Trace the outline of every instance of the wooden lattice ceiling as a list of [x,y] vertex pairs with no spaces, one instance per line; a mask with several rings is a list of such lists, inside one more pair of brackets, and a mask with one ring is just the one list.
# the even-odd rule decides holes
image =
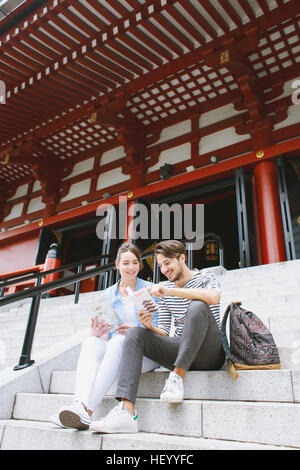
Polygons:
[[[17,148],[21,149],[15,158],[20,160],[17,166],[8,160],[0,166],[0,181],[10,183],[30,175],[33,169],[26,153],[22,154],[22,145],[30,141],[39,148],[58,159],[74,162],[87,155],[113,144],[117,138],[118,119],[126,117],[143,129],[162,127],[175,116],[200,113],[209,108],[245,100],[236,68],[245,69],[263,93],[298,75],[300,58],[300,0],[52,0],[1,37],[0,60],[0,79],[6,83],[7,103],[0,106],[0,153],[2,161]],[[123,109],[117,106],[114,111],[117,121],[110,123],[90,120],[91,113],[119,100],[123,103]],[[241,59],[237,66],[227,67],[226,56],[223,64],[214,64],[214,55],[228,48]],[[42,160],[44,154],[33,146],[31,157]]]

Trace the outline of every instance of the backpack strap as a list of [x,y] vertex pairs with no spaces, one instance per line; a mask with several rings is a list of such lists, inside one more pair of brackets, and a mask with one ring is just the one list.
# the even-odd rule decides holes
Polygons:
[[231,352],[226,333],[226,325],[229,313],[232,311],[232,302],[227,308],[223,316],[221,324],[221,335],[223,347],[227,358],[229,358],[233,359],[233,356]]
[[223,348],[225,352],[228,370],[232,378],[236,379],[238,378],[238,374],[234,366],[234,357],[232,353],[231,352],[226,333],[226,325],[229,313],[233,312],[233,311],[235,307],[240,305],[242,303],[240,302],[232,302],[227,308],[223,316],[221,324],[221,336]]

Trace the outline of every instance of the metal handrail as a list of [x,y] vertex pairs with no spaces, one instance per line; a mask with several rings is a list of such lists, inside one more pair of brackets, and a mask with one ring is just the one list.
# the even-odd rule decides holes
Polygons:
[[7,280],[16,278],[33,273],[36,273],[38,270],[39,272],[44,265],[45,264],[38,264],[40,265],[33,266],[29,268],[18,270],[22,272],[15,272],[14,274],[10,274],[6,276],[5,276],[2,274],[0,274],[0,283]]
[[[75,283],[76,285],[74,303],[78,302],[81,281],[99,274],[116,269],[115,263],[111,263],[82,272],[82,266],[99,260],[108,255],[100,256],[91,258],[50,270],[36,273],[36,286],[32,288],[27,288],[22,291],[5,296],[0,298],[0,307],[21,300],[32,297],[32,301],[26,328],[24,338],[21,355],[19,359],[19,363],[14,368],[14,370],[21,370],[35,363],[31,358],[31,352],[39,310],[40,301],[43,293]],[[42,279],[48,275],[62,271],[77,265],[78,270],[77,274],[69,275],[64,278],[42,284]],[[221,265],[223,265],[223,244],[221,238],[212,233],[207,233],[204,238],[213,236],[218,243],[219,249],[219,260]],[[157,263],[155,261],[154,272],[154,283],[159,279]],[[142,260],[154,255],[154,250],[142,253]],[[183,240],[183,243],[191,243],[195,240]],[[189,267],[192,267],[192,258],[190,257]]]
[[[82,265],[88,260],[84,260],[74,265],[78,265],[78,273],[73,275],[69,275],[62,279],[57,280],[41,284],[42,278],[50,273],[54,273],[66,269],[66,266],[38,273],[35,287],[26,289],[22,291],[8,295],[4,297],[0,298],[0,307],[21,300],[32,297],[32,300],[23,343],[21,354],[18,365],[14,366],[15,371],[23,369],[33,364],[35,362],[31,358],[31,352],[35,331],[38,315],[41,297],[43,293],[75,283],[76,283],[75,303],[79,302],[78,301],[80,286],[82,280],[95,276],[101,273],[110,271],[116,269],[115,263],[110,263],[81,273]],[[148,252],[142,259],[150,256],[155,252]]]
[[[18,283],[23,282],[29,280],[33,278],[37,278],[40,274],[38,270],[33,268],[26,273],[19,274],[15,275],[10,275],[3,278],[0,277],[0,288],[10,285],[16,284],[15,279],[22,278]],[[49,270],[43,272],[44,275],[52,274],[54,273],[63,271],[81,265],[87,265],[108,257],[108,255],[98,255],[100,256],[90,258],[76,262],[56,268]],[[23,278],[21,276],[29,276]]]
[[[17,301],[23,300],[29,297],[35,297],[40,294],[72,284],[94,276],[102,272],[110,270],[115,268],[114,262],[110,264],[106,265],[83,272],[72,275],[69,275],[64,278],[53,281],[48,282],[38,286],[26,289],[22,291],[5,296],[0,299],[0,307]],[[50,271],[45,271],[38,276],[38,280],[44,277],[50,273]],[[51,270],[51,272],[55,272],[55,270]]]

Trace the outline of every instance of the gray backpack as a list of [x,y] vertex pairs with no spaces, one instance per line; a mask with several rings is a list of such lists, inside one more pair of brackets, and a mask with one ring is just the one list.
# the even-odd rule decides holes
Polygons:
[[[280,369],[280,360],[278,350],[272,335],[268,328],[264,324],[255,314],[242,308],[240,302],[232,302],[227,308],[224,314],[221,325],[221,334],[223,346],[226,356],[229,372],[235,380],[238,376],[237,369]],[[230,314],[229,326],[230,346],[226,334],[226,322]]]

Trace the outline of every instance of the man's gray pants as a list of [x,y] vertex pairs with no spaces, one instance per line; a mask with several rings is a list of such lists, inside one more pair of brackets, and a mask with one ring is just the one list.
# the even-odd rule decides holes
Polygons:
[[126,399],[135,404],[142,365],[143,355],[144,355],[172,371],[175,366],[185,370],[219,370],[225,362],[225,356],[218,327],[210,309],[205,302],[194,300],[189,305],[185,319],[183,332],[181,336],[177,337],[170,337],[164,336],[154,333],[147,329],[142,327],[135,327],[131,328],[127,331],[123,347],[122,359],[120,366],[120,372],[116,394],[116,400]]

